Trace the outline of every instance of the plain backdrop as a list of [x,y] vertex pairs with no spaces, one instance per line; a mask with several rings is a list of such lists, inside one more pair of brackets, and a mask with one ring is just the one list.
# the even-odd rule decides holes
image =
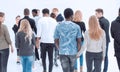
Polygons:
[[[8,27],[12,41],[13,41],[13,45],[14,43],[14,34],[12,30],[12,28],[15,23],[15,18],[18,14],[19,15],[24,18],[23,13],[24,8],[29,8],[31,12],[31,10],[35,8],[40,9],[41,12],[43,8],[47,8],[51,10],[50,11],[55,7],[58,8],[60,13],[63,14],[64,9],[67,8],[71,8],[75,11],[77,10],[81,10],[83,15],[83,20],[85,23],[87,28],[88,24],[88,20],[90,16],[95,14],[95,9],[98,8],[102,8],[104,11],[104,16],[108,19],[110,23],[118,16],[118,8],[120,8],[120,0],[1,0],[0,5],[0,11],[5,12],[5,20],[4,25],[5,23]],[[116,60],[114,56],[113,40],[111,38],[111,42],[109,46],[109,68],[108,72],[119,72],[118,69]],[[16,57],[16,53],[12,53],[14,54],[10,54],[10,57],[8,67],[8,71],[11,72],[17,72],[17,68],[16,71],[14,70],[16,67],[15,62],[12,61],[15,61]],[[32,17],[32,16],[30,13],[30,17]],[[42,16],[42,14],[39,15]],[[61,72],[63,71],[58,71]],[[84,64],[85,66],[85,63]]]

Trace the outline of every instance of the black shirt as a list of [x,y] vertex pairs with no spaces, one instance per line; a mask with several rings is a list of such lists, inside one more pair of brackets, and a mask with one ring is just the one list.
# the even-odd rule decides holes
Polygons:
[[[75,24],[76,22],[77,26],[78,24],[81,30],[81,35],[83,32],[84,34],[86,30],[85,23],[83,22],[77,22],[73,21]],[[84,41],[83,34],[81,40],[82,41]]]

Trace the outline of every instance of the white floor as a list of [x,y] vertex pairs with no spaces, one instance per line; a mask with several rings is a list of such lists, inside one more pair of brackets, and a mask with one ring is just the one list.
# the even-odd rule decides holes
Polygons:
[[[109,57],[109,63],[108,72],[119,72],[117,65],[116,58],[115,59],[114,54],[113,43],[110,43],[109,48],[109,55],[108,53]],[[20,63],[20,65],[16,64],[16,51],[15,49],[14,53],[10,53],[8,65],[8,72],[22,72],[22,67]],[[42,67],[39,63],[35,62],[35,69],[34,67],[33,72],[42,72]],[[53,72],[62,72],[62,70],[59,60],[58,62],[59,66],[57,67],[53,66]],[[85,58],[84,61],[84,72],[86,72]],[[46,60],[46,61],[48,65],[48,60]],[[103,66],[102,65],[102,67],[103,67]]]

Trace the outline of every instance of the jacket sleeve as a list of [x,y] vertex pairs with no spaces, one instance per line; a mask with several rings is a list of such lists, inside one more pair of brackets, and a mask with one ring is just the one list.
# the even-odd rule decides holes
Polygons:
[[112,21],[110,30],[112,38],[114,38],[114,32],[113,25],[114,23]]
[[20,48],[19,43],[20,45],[19,37],[19,33],[17,33],[15,37],[15,44],[16,48]]
[[33,28],[36,35],[37,33],[37,29],[34,19],[33,22],[32,21],[33,24]]
[[32,44],[35,45],[35,35],[33,33],[32,38]]
[[105,20],[100,21],[102,29],[104,30],[106,34],[106,39],[107,37],[106,41],[109,42],[110,42],[109,33],[109,21],[104,19]]
[[9,32],[6,25],[5,27],[4,25],[5,30],[4,28],[5,33],[4,31],[5,35],[5,38],[8,44],[11,44],[12,43],[10,37]]

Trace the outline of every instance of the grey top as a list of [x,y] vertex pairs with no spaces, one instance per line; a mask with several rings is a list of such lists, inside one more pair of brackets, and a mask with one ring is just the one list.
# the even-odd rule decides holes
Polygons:
[[11,45],[11,41],[10,37],[9,32],[6,25],[3,24],[1,25],[2,33],[0,37],[0,50],[9,48],[10,43]]
[[35,42],[35,38],[34,34],[32,35],[31,44],[29,44],[29,41],[27,37],[25,41],[25,38],[26,34],[25,33],[21,31],[22,32],[18,32],[16,36],[15,42],[16,48],[19,48],[19,55],[22,56],[30,56],[34,54],[34,50]]

